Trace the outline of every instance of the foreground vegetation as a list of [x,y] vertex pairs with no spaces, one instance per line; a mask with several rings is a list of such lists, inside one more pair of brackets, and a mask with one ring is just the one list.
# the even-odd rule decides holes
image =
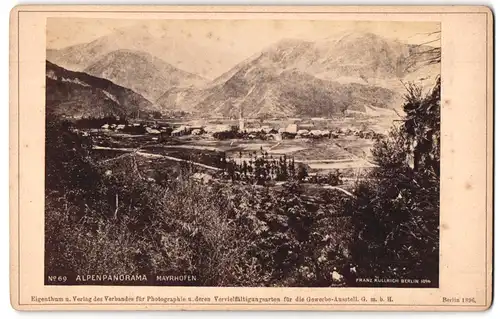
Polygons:
[[[349,218],[341,217],[342,195],[336,207],[307,202],[300,185],[294,181],[279,189],[222,184],[204,185],[183,177],[189,174],[180,174],[178,179],[159,184],[148,182],[136,172],[135,160],[131,156],[104,166],[94,162],[89,149],[89,142],[82,142],[80,137],[68,131],[61,135],[62,125],[56,124],[48,126],[47,137],[52,142],[47,144],[46,244],[46,272],[70,274],[114,272],[119,274],[142,273],[157,275],[187,273],[196,275],[201,285],[235,285],[240,286],[269,285],[290,286],[301,285],[327,286],[333,283],[328,269],[346,262],[349,233]],[[331,228],[343,230],[336,235],[329,234]]]
[[[439,188],[439,116],[440,80],[427,96],[416,87],[410,85],[404,106],[406,114],[386,138],[377,142],[373,150],[373,156],[379,166],[370,174],[369,178],[357,185],[353,198],[334,190],[322,190],[312,198],[303,188],[301,171],[292,171],[286,160],[278,162],[275,168],[258,165],[266,174],[253,171],[258,185],[239,183],[199,183],[189,178],[189,168],[181,166],[174,179],[167,176],[160,181],[151,182],[141,174],[135,156],[127,156],[111,161],[99,161],[92,152],[92,140],[73,133],[68,123],[47,117],[46,144],[46,171],[45,266],[47,274],[113,273],[118,274],[195,274],[199,285],[218,286],[329,286],[356,285],[355,277],[406,278],[427,278],[436,286],[438,282]],[[267,187],[265,180],[274,175],[285,182],[281,187]],[[244,177],[249,169],[235,165],[233,173],[241,171]]]

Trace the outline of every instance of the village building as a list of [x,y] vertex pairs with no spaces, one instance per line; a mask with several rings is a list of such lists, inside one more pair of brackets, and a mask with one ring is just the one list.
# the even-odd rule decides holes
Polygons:
[[321,130],[321,136],[326,137],[330,136],[331,134],[332,133],[328,130]]
[[245,131],[245,119],[241,117],[240,116],[239,123],[239,131],[241,132]]
[[315,136],[313,137],[318,137],[322,136],[322,131],[320,130],[312,130],[311,132],[310,130],[310,135]]
[[257,133],[262,131],[260,127],[255,127],[251,128],[247,128],[245,131],[245,132],[250,133]]
[[231,125],[223,124],[220,124],[216,125],[216,131],[221,132],[230,131],[232,129]]
[[160,134],[161,132],[159,130],[148,127],[145,128],[147,133],[150,134]]
[[178,136],[186,134],[187,131],[188,133],[189,127],[185,125],[181,125],[172,131],[171,134],[173,136]]
[[299,130],[296,132],[298,136],[300,136],[304,137],[309,135],[309,131],[304,129],[300,129],[302,130]]
[[210,175],[205,173],[198,172],[191,175],[191,179],[198,181],[202,183],[208,183],[212,178]]
[[187,133],[191,133],[191,135],[194,130],[197,130],[201,132],[203,131],[203,127],[205,126],[201,125],[197,124],[198,125],[190,125],[185,127],[186,134]]
[[285,132],[289,133],[294,134],[298,133],[298,128],[297,124],[290,124],[285,128]]
[[269,126],[263,126],[259,129],[263,132],[267,134],[271,132],[274,129]]
[[274,140],[278,141],[282,140],[281,134],[275,133],[268,133],[270,134],[266,134],[266,139],[269,140]]
[[191,135],[200,135],[202,132],[202,130],[200,129],[195,129],[191,131]]

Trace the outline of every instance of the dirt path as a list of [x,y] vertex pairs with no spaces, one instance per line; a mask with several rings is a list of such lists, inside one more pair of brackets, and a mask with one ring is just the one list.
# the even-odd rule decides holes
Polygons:
[[270,147],[268,148],[268,152],[269,151],[279,146],[282,142],[283,141],[280,141]]
[[[127,152],[139,155],[148,158],[162,158],[178,162],[182,162],[201,167],[213,170],[219,171],[222,169],[215,167],[211,166],[188,160],[183,159],[175,157],[158,154],[143,152],[138,149],[128,148],[116,148],[100,146],[94,146],[93,149],[98,150],[110,150]],[[120,155],[120,156],[102,161],[102,163],[118,159],[125,155]]]
[[342,192],[351,197],[355,197],[355,195],[342,188],[341,188],[337,186],[326,185],[322,186],[322,188],[327,189],[334,189]]
[[151,158],[162,158],[174,161],[188,163],[196,166],[205,168],[213,170],[219,171],[222,169],[215,167],[211,166],[188,160],[178,158],[164,155],[149,153],[139,151],[137,154],[144,157]]

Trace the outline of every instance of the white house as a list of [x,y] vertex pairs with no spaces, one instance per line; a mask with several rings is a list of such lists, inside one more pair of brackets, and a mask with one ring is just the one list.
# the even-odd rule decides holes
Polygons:
[[309,131],[304,129],[300,129],[302,130],[298,130],[296,133],[298,134],[296,135],[305,136],[309,135]]
[[322,136],[322,131],[320,130],[313,130],[309,133],[313,136],[317,136],[316,137]]
[[205,173],[204,173],[196,172],[198,173],[194,173],[191,177],[193,179],[203,183],[208,183],[212,178],[211,176]]
[[188,128],[188,126],[182,125],[172,131],[171,134],[172,135],[180,135],[184,134],[184,133]]
[[330,131],[328,130],[321,130],[321,136],[326,137],[330,135]]
[[209,133],[223,132],[230,131],[231,131],[231,126],[229,125],[223,124],[219,124],[217,125],[210,125],[205,127],[204,130]]
[[286,126],[285,132],[294,134],[299,132],[296,130],[298,130],[297,124],[289,124],[288,126],[287,124],[287,128]]
[[262,131],[266,133],[266,134],[271,132],[272,130],[273,129],[269,126],[263,126],[259,129]]
[[146,132],[149,134],[160,134],[161,132],[159,130],[150,128],[148,127],[146,127]]

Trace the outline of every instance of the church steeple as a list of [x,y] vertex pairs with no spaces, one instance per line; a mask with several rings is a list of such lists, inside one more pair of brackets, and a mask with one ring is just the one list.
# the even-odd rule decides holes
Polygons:
[[239,129],[240,131],[244,131],[245,129],[245,121],[243,117],[243,113],[241,105],[240,104],[239,113]]

